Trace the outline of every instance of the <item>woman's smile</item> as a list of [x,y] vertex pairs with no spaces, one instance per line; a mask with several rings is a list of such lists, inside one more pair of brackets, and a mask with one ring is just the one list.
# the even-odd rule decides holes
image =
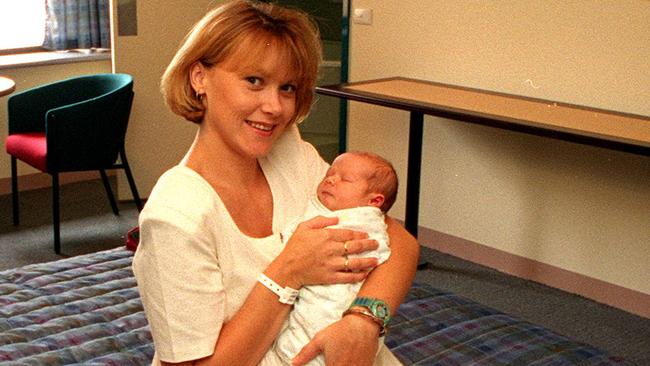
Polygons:
[[276,125],[275,124],[246,120],[245,122],[251,127],[258,133],[265,136],[269,136],[272,135],[273,131],[276,127]]
[[258,122],[248,121],[249,120],[245,121],[254,128],[264,131],[270,131],[275,127],[272,125],[266,124]]

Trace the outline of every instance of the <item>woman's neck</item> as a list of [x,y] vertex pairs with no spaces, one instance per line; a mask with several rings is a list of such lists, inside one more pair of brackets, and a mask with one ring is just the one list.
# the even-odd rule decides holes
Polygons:
[[234,153],[216,139],[203,137],[197,133],[197,138],[181,163],[200,174],[213,188],[218,195],[228,211],[232,219],[242,233],[251,237],[266,237],[272,234],[273,214],[273,198],[269,184],[257,160]]
[[249,157],[243,156],[237,153],[213,137],[208,136],[199,130],[189,150],[181,162],[181,165],[185,165],[198,173],[214,187],[244,187],[254,182],[263,177],[263,173],[257,159]]

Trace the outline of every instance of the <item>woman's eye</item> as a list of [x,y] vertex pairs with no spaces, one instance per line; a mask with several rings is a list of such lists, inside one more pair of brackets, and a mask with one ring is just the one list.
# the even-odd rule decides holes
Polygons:
[[286,92],[292,93],[296,91],[296,86],[291,84],[285,84],[287,85],[283,85],[281,89]]

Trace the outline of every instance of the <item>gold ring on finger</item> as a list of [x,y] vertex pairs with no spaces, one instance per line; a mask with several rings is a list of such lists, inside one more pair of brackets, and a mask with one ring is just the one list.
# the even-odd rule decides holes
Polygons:
[[346,272],[350,272],[350,269],[348,265],[349,265],[349,260],[346,255],[344,265],[344,271]]
[[344,247],[344,256],[347,256],[348,254],[348,242],[346,242],[348,241],[344,242],[343,249]]

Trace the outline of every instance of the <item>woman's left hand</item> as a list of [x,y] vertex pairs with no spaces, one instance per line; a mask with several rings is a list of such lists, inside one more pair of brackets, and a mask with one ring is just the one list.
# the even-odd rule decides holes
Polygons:
[[303,347],[301,351],[293,358],[292,365],[304,365],[317,356],[322,353],[324,356],[327,365],[340,366],[357,365],[362,366],[366,365],[371,366],[374,362],[378,348],[379,326],[373,322],[359,316],[353,315],[348,315],[317,333],[309,343]]

